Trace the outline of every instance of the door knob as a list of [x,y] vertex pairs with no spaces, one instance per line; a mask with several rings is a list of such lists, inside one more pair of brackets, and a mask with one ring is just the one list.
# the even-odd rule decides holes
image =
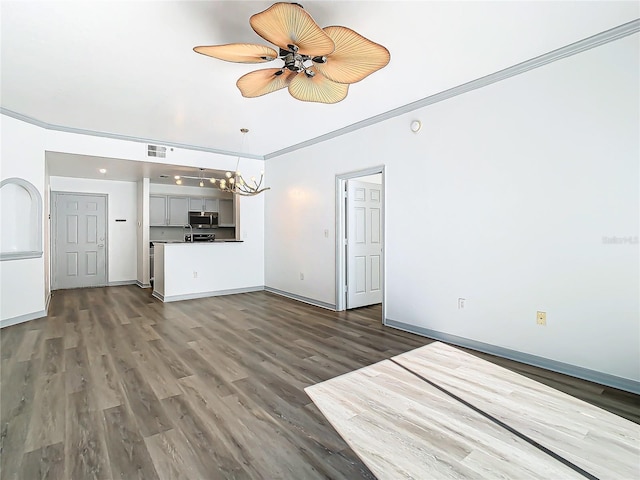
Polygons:
[[102,244],[98,244],[98,246],[97,244],[98,248],[102,248],[105,246]]

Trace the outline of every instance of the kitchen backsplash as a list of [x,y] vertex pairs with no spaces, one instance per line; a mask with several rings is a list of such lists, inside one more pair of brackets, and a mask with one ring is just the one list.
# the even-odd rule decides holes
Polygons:
[[[187,234],[191,233],[189,228],[183,229],[180,227],[150,227],[149,236],[150,241],[183,241],[185,232]],[[194,233],[215,234],[217,239],[235,239],[235,228],[222,228],[208,229],[194,229]]]

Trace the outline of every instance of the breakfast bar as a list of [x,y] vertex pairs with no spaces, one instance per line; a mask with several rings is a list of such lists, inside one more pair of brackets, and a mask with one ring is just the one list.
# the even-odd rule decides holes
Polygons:
[[168,302],[213,296],[255,291],[264,289],[259,274],[261,267],[256,268],[252,261],[251,251],[246,243],[240,240],[218,240],[211,242],[154,242],[154,273],[153,296],[164,302]]

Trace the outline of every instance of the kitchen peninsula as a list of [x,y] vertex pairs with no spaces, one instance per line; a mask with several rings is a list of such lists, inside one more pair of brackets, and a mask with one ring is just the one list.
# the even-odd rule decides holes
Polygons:
[[256,275],[256,285],[247,287],[247,275],[253,267],[255,273],[260,274],[262,266],[254,266],[246,254],[247,246],[242,240],[217,240],[213,242],[155,242],[153,296],[164,302],[170,302],[198,298],[262,290],[263,286]]

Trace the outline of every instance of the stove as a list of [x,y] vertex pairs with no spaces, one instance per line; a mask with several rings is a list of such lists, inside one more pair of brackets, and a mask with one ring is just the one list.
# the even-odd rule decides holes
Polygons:
[[[195,233],[193,236],[193,242],[213,242],[215,239],[215,234]],[[185,242],[191,242],[192,240],[191,239],[192,235],[190,234],[186,234],[185,237]]]

